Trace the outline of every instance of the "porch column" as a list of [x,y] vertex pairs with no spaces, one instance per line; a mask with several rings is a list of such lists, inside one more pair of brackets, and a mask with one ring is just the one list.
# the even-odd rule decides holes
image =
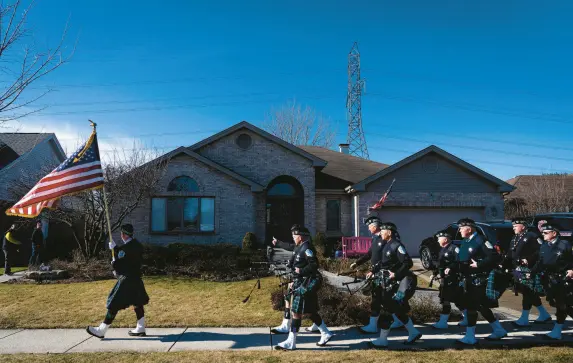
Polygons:
[[359,237],[360,236],[360,232],[359,213],[359,196],[358,194],[354,194],[353,198],[354,202],[354,221],[355,237]]

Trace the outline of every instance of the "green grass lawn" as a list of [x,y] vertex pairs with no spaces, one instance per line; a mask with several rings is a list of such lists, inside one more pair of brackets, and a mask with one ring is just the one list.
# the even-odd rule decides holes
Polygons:
[[[281,313],[273,310],[270,301],[271,292],[278,284],[277,279],[273,277],[261,279],[261,290],[255,289],[250,299],[246,304],[241,303],[254,285],[254,281],[219,283],[184,278],[148,277],[144,279],[150,302],[145,308],[147,321],[150,327],[183,327],[187,326],[244,327],[248,326],[257,327],[281,324]],[[116,280],[103,281],[66,284],[0,284],[0,328],[82,328],[89,324],[99,323],[105,317],[107,297]],[[114,327],[124,327],[133,326],[135,319],[134,312],[130,309],[119,312]]]
[[93,353],[71,354],[34,354],[0,355],[0,360],[5,363],[49,362],[62,363],[66,362],[75,363],[137,363],[166,362],[227,363],[241,362],[290,363],[294,360],[307,363],[321,362],[340,363],[349,361],[364,363],[374,362],[395,363],[452,363],[465,362],[504,363],[508,362],[531,363],[535,362],[568,363],[573,361],[573,349],[564,347],[539,347],[535,348],[508,350],[489,350],[485,349],[467,350],[451,350],[428,352],[407,352],[367,350],[328,352],[305,351],[287,352],[265,351],[198,351],[163,353]]
[[[11,269],[13,273],[21,271],[24,271],[28,269],[27,267],[12,267]],[[4,268],[0,268],[0,275],[3,275],[5,270]]]

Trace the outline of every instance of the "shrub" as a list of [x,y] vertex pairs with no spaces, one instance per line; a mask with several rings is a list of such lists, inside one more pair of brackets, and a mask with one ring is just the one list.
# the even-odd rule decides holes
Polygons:
[[318,260],[319,260],[319,264],[322,266],[324,265],[324,261],[326,257],[325,252],[327,240],[325,234],[320,232],[318,232],[315,236],[315,237],[312,243],[316,251]]
[[250,232],[247,232],[244,237],[242,242],[242,246],[243,250],[247,251],[248,250],[255,250],[257,245],[256,237],[254,233]]

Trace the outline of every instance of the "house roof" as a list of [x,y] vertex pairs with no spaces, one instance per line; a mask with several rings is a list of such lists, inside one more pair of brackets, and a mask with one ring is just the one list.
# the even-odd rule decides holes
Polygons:
[[507,183],[515,187],[517,189],[510,193],[509,198],[518,198],[526,196],[523,190],[531,185],[536,182],[540,182],[542,183],[546,180],[550,182],[559,178],[563,178],[564,186],[567,193],[573,196],[573,174],[563,175],[565,174],[546,174],[542,175],[520,175],[513,178],[507,180]]
[[322,147],[316,146],[299,146],[297,147],[326,161],[327,165],[320,172],[349,182],[350,183],[357,183],[387,167],[388,165],[369,160]]
[[184,154],[201,162],[231,177],[238,181],[251,187],[251,191],[256,192],[260,192],[264,190],[263,186],[244,177],[194,152],[185,147],[182,146],[156,159],[151,162],[159,162],[171,159],[177,155]]
[[499,192],[509,192],[514,191],[515,187],[496,177],[472,165],[434,145],[428,147],[384,169],[375,174],[370,176],[348,188],[349,190],[360,191],[365,191],[367,185],[382,177],[431,153],[435,153],[448,160],[460,166],[497,185]]
[[322,167],[326,166],[326,161],[314,155],[309,153],[304,150],[285,141],[245,121],[243,121],[224,130],[189,147],[189,150],[196,151],[202,147],[239,130],[243,128],[247,129],[254,133],[275,143],[280,145],[296,154],[312,161],[314,167]]
[[52,133],[0,133],[0,145],[7,145],[13,150],[20,156],[30,151],[37,145],[43,141],[47,138],[55,135]]

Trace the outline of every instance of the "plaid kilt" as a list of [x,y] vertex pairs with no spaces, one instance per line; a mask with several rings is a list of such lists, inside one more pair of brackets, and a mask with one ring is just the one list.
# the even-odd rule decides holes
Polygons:
[[149,303],[149,297],[146,292],[144,284],[140,277],[129,277],[121,275],[108,296],[106,307],[110,310],[117,311],[133,306],[142,306]]
[[531,290],[539,296],[544,296],[545,294],[544,287],[542,282],[542,278],[540,274],[536,274],[531,278],[527,278],[527,274],[531,274],[531,269],[527,267],[523,266],[518,266],[514,271],[513,275],[516,282],[518,292],[522,292],[524,288],[525,289]]
[[292,298],[291,307],[291,312],[299,314],[304,313],[304,314],[317,312],[318,308],[318,297],[317,293],[320,286],[320,279],[316,277],[312,278],[300,279],[295,280],[293,286],[285,296],[286,301]]
[[[462,305],[468,309],[473,309],[477,310],[481,307],[491,308],[495,308],[499,306],[497,299],[492,299],[488,297],[488,284],[490,281],[491,274],[481,274],[472,274],[468,276],[460,276],[460,287],[462,287],[462,295],[460,303]],[[495,296],[496,292],[495,292],[494,278],[491,276],[490,296]],[[463,289],[465,284],[465,290]]]

